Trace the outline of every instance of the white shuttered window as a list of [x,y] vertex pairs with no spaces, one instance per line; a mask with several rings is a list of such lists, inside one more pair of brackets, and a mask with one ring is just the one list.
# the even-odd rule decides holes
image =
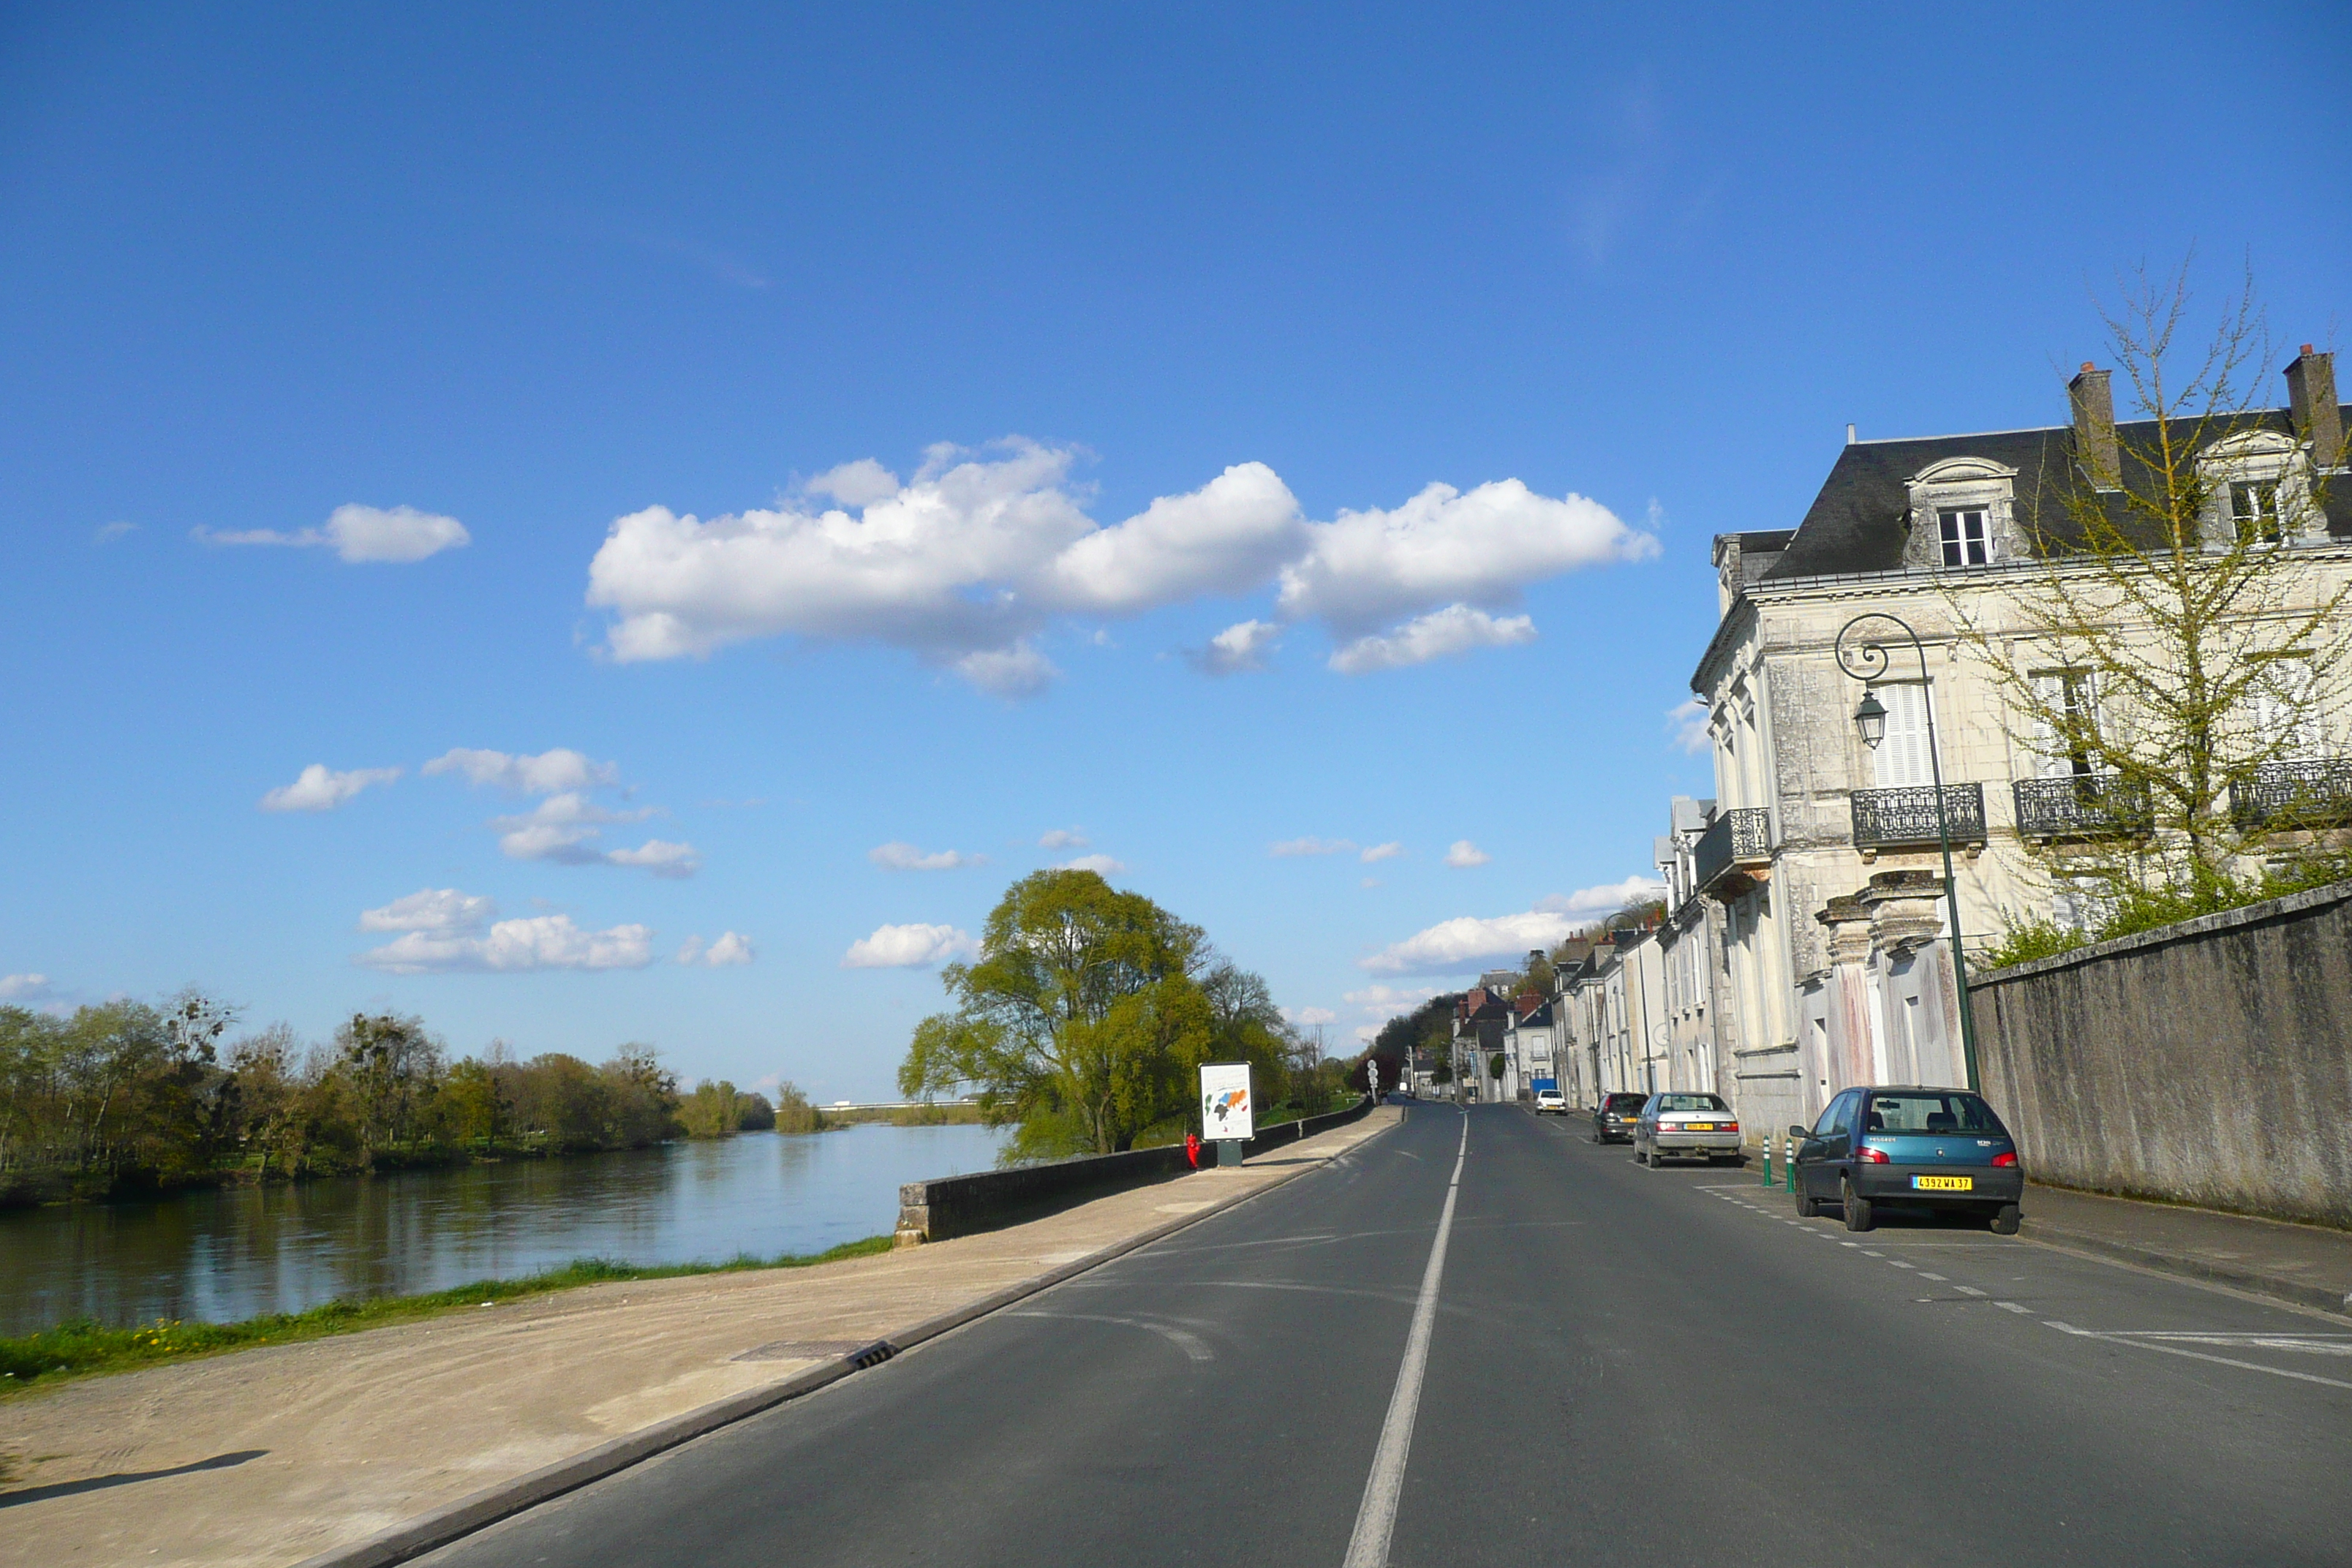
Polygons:
[[1917,683],[1889,683],[1870,688],[1888,713],[1885,736],[1874,754],[1874,784],[1880,789],[1930,784],[1935,781],[1928,746],[1928,689]]

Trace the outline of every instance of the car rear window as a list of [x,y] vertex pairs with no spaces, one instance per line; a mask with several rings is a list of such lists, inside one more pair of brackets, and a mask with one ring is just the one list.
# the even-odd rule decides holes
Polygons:
[[2005,1130],[1986,1102],[1975,1095],[1963,1092],[1910,1092],[1903,1093],[1874,1093],[1870,1097],[1864,1131],[1914,1132],[2005,1133]]
[[1666,1093],[1659,1097],[1658,1110],[1681,1112],[1696,1111],[1727,1112],[1727,1106],[1718,1096],[1703,1093]]
[[1622,1112],[1639,1109],[1647,1100],[1647,1095],[1637,1093],[1616,1093],[1607,1097],[1607,1108],[1613,1111]]

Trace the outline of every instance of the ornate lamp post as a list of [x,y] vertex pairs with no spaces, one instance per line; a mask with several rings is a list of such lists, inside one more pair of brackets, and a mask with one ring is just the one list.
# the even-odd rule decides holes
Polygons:
[[1885,612],[1870,612],[1849,620],[1835,638],[1834,656],[1842,670],[1864,684],[1864,696],[1853,717],[1863,740],[1874,752],[1885,737],[1888,711],[1867,684],[1884,675],[1890,662],[1884,639],[1867,634],[1848,643],[1857,626],[1874,620],[1889,623],[1907,637],[1918,661],[1939,840],[1948,900],[1952,953],[1968,1089],[1981,1091],[1972,1002],[1969,991],[1957,882],[1953,868],[1948,821],[1924,646],[1914,628],[1898,617]]

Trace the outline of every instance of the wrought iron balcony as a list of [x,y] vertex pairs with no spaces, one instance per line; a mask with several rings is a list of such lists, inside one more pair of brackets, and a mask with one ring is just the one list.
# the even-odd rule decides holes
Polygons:
[[1737,808],[1721,813],[1694,846],[1694,868],[1699,891],[1723,898],[1736,898],[1755,881],[1747,873],[1769,866],[1771,857],[1769,811],[1762,808]]
[[2232,817],[2240,826],[2285,828],[2339,824],[2352,819],[2352,760],[2330,759],[2263,763],[2233,780],[2231,786]]
[[2113,773],[2084,774],[2016,780],[2012,785],[2018,830],[2024,837],[2047,839],[2116,836],[2145,836],[2153,830],[2153,815],[2145,784],[2132,784]]
[[[1853,844],[1862,849],[1937,843],[1939,836],[1936,789],[1931,785],[1853,791],[1851,799]],[[1943,805],[1950,842],[1981,844],[1987,839],[1981,785],[1970,783],[1944,785]]]

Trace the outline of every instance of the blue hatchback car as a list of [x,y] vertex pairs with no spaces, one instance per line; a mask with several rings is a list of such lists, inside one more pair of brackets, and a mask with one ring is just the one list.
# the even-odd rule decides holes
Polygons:
[[1830,1204],[1841,1205],[1847,1230],[1870,1231],[1882,1206],[1912,1206],[1977,1213],[2000,1235],[2016,1234],[2020,1225],[2023,1179],[2012,1137],[1980,1095],[1963,1089],[1918,1086],[1867,1086],[1847,1089],[1834,1098],[1811,1129],[1793,1126],[1795,1199],[1800,1215],[1816,1216]]

